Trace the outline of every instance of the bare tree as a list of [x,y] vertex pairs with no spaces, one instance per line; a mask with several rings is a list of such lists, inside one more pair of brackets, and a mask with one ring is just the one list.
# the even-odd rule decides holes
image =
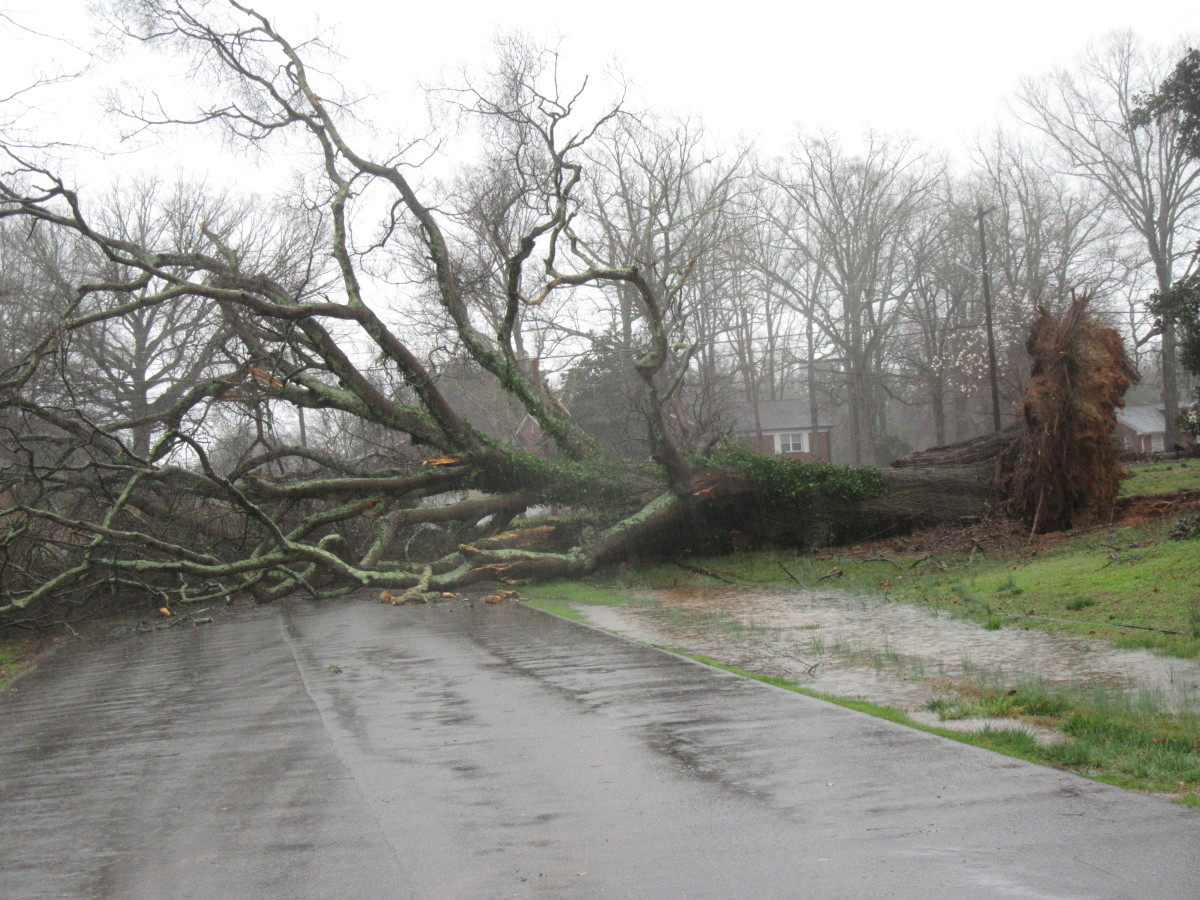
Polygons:
[[[746,150],[724,153],[712,148],[701,126],[694,121],[625,117],[612,123],[590,150],[588,194],[575,227],[591,252],[605,258],[632,260],[657,293],[673,297],[662,324],[675,358],[671,363],[678,376],[663,380],[664,397],[674,411],[668,420],[685,446],[698,447],[711,438],[729,399],[724,396],[731,368],[726,344],[736,328],[734,307],[744,301],[734,249],[740,234],[737,200],[747,187]],[[615,351],[636,357],[654,330],[639,291],[629,284],[602,299],[610,326],[603,333],[616,342]]]
[[1059,316],[1069,307],[1072,290],[1087,289],[1097,301],[1113,293],[1121,279],[1117,242],[1121,234],[1110,216],[1110,204],[1101,187],[1092,180],[1062,175],[1035,148],[999,131],[987,143],[978,147],[974,155],[978,182],[974,204],[985,208],[992,282],[999,303],[1018,303],[1026,310],[1021,319],[1022,331],[1040,306]]
[[909,143],[894,143],[869,134],[863,155],[853,157],[829,138],[808,139],[796,145],[789,166],[773,180],[801,213],[792,218],[788,238],[803,250],[822,273],[827,298],[808,306],[822,331],[836,347],[845,369],[854,463],[875,462],[875,438],[880,432],[884,388],[883,365],[889,340],[913,292],[922,265],[920,232],[929,220],[924,211],[933,200],[939,170],[926,162]]
[[986,391],[987,358],[983,308],[980,295],[978,269],[978,241],[970,221],[958,215],[950,197],[943,197],[943,202],[929,212],[937,220],[928,233],[931,243],[915,282],[912,297],[898,328],[892,351],[901,371],[913,381],[918,399],[926,401],[932,418],[934,443],[939,446],[949,443],[949,424],[953,423],[955,440],[974,435],[966,420],[972,401]]
[[[1143,96],[1153,91],[1167,74],[1173,61],[1160,51],[1146,48],[1128,32],[1115,34],[1088,51],[1074,72],[1061,70],[1024,84],[1018,96],[1024,120],[1044,133],[1059,153],[1065,170],[1092,180],[1101,187],[1123,221],[1139,241],[1158,291],[1166,291],[1176,277],[1179,260],[1189,252],[1200,202],[1200,165],[1188,155],[1176,121],[1171,115],[1156,119],[1143,128],[1134,128],[1130,122]],[[1161,335],[1161,358],[1168,447],[1177,441],[1178,385],[1176,340],[1173,323],[1165,322]]]
[[[819,364],[831,371],[840,355],[819,324],[824,321],[827,298],[825,267],[817,258],[821,248],[810,240],[805,212],[792,193],[779,189],[775,182],[779,174],[761,175],[763,182],[750,213],[754,221],[755,232],[740,261],[759,277],[763,299],[764,323],[779,322],[775,327],[767,326],[768,343],[765,350],[769,358],[779,358],[785,368],[789,362],[803,373],[803,393],[808,401],[811,429],[811,446],[817,446],[821,418],[820,397],[833,386],[817,375]],[[779,380],[768,384],[769,399],[782,399]],[[747,376],[748,400],[755,404],[761,394]],[[792,313],[791,319],[779,314],[781,309]]]

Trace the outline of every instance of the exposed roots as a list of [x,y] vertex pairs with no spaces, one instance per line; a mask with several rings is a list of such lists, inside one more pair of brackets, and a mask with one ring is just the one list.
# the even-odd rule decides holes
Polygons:
[[1116,409],[1124,405],[1125,392],[1138,376],[1116,331],[1096,321],[1087,311],[1089,296],[1077,296],[1061,323],[1041,309],[1026,345],[1032,358],[1032,374],[1021,405],[1023,429],[1018,439],[1001,454],[997,484],[1009,514],[1026,522],[1034,534],[1062,530],[1110,520],[1121,479],[1127,473],[1119,460],[1119,450],[1113,438]]

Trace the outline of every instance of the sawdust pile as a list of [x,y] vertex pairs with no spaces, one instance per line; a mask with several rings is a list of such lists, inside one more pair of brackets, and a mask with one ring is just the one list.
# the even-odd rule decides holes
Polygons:
[[1076,296],[1061,322],[1042,309],[1033,325],[1026,345],[1032,359],[1032,373],[1021,405],[1022,435],[1000,456],[996,486],[1009,514],[1028,523],[1033,533],[1047,533],[1110,520],[1124,469],[1119,460],[1119,449],[1114,437],[1117,409],[1123,406],[1126,390],[1138,377],[1118,332],[1096,320],[1087,309],[1089,295]]

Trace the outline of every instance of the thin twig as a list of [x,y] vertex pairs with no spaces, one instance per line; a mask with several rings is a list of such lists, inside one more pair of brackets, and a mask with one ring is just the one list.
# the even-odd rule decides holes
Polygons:
[[675,565],[685,570],[704,575],[731,585],[738,585],[739,583],[711,570],[705,569],[675,560]]
[[915,560],[910,566],[910,569],[914,569],[923,562],[932,562],[940,571],[946,571],[946,566],[932,554],[926,554]]
[[777,561],[778,566],[796,583],[801,586],[807,588],[808,586],[785,567],[781,561]]
[[884,557],[872,557],[864,560],[864,562],[885,562],[890,564],[898,569],[903,568],[892,559]]
[[805,673],[811,677],[815,677],[815,672],[820,664],[820,661],[811,664],[792,655],[787,653],[781,653],[779,654],[798,663],[805,668]]
[[1181,636],[1184,632],[1153,627],[1108,622],[1104,623],[1090,622],[1018,613],[1008,614],[1008,618],[1021,618],[1089,626],[1098,628],[1105,627],[1112,627],[1150,631],[1163,634]]

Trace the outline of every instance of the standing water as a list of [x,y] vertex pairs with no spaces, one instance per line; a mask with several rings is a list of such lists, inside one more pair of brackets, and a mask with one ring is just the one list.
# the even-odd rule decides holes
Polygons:
[[1011,627],[994,630],[918,607],[836,591],[719,589],[646,591],[643,604],[620,607],[579,606],[579,610],[592,624],[652,644],[709,656],[722,663],[795,680],[804,687],[835,696],[870,700],[905,709],[920,719],[931,718],[921,712],[928,701],[945,693],[947,687],[974,679],[1015,684],[1036,680],[1050,686],[1099,687],[1132,695],[1151,694],[1165,709],[1200,711],[1200,662],[1159,656],[1143,650],[1121,650],[1104,641]]

